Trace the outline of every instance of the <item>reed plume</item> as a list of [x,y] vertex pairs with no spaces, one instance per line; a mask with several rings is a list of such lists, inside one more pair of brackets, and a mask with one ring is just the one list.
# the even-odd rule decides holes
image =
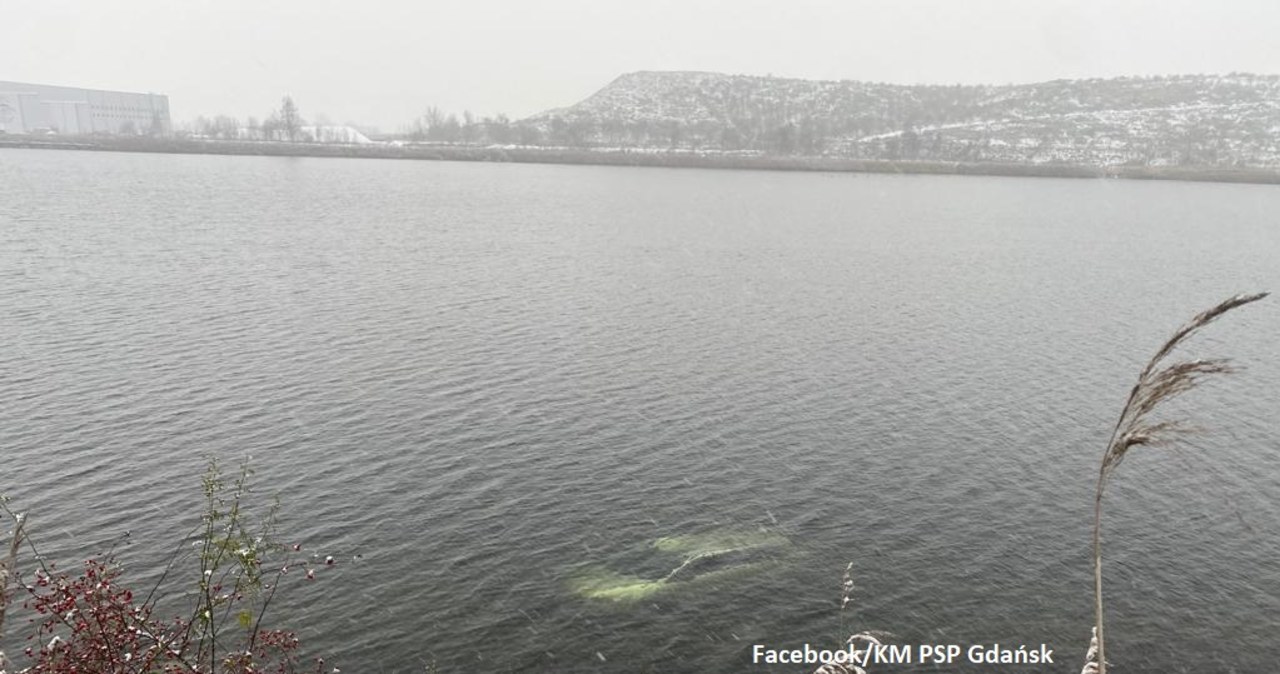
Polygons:
[[1096,653],[1092,643],[1085,671],[1106,674],[1105,643],[1103,619],[1101,533],[1102,501],[1108,479],[1133,447],[1166,445],[1193,429],[1177,421],[1153,421],[1150,416],[1161,404],[1193,389],[1207,377],[1235,372],[1229,360],[1224,358],[1188,360],[1165,364],[1166,360],[1177,347],[1203,328],[1227,312],[1264,298],[1268,293],[1237,295],[1199,314],[1176,331],[1160,348],[1143,369],[1131,391],[1111,435],[1106,451],[1102,457],[1096,486],[1093,530],[1095,625]]

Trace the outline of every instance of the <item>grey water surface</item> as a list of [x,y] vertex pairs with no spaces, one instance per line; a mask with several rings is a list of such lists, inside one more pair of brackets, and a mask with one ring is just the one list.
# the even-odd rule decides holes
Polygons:
[[[119,556],[139,579],[147,578],[199,516],[201,473],[210,455],[232,467],[249,455],[261,493],[281,495],[283,537],[340,561],[311,584],[295,576],[273,615],[345,672],[579,672],[796,672],[750,664],[752,646],[838,645],[840,573],[852,561],[857,592],[845,626],[894,632],[901,643],[1050,645],[1059,664],[1034,671],[1079,672],[1092,620],[1089,531],[1097,458],[1140,365],[1181,321],[1237,291],[1280,290],[1280,187],[1121,181],[758,172],[3,150],[0,154],[0,489],[32,513],[32,535],[69,565],[132,532]],[[1280,301],[1274,298],[1229,315],[1190,346],[1193,355],[1232,355],[1247,371],[1188,395],[1179,406],[1206,431],[1180,450],[1135,451],[1118,472],[1107,500],[1108,657],[1121,672],[1269,672],[1280,658]],[[575,595],[573,579],[591,568],[640,569],[653,539],[728,530],[781,532],[795,547],[780,563],[619,604]],[[991,667],[915,665],[887,671],[992,671]]]

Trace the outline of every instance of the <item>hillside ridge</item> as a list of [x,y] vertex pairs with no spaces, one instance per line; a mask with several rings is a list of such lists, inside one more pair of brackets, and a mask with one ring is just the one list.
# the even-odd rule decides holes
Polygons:
[[895,84],[849,80],[816,80],[707,72],[642,70],[624,73],[581,102],[528,117],[517,124],[537,131],[550,144],[559,146],[694,150],[768,156],[817,156],[853,159],[988,162],[1116,166],[1280,167],[1280,76],[1255,74],[1144,76],[1049,81],[1026,84],[975,85]]

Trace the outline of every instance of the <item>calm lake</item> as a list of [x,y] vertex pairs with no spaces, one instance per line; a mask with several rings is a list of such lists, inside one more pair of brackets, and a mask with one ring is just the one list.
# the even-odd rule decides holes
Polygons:
[[[751,647],[838,646],[841,572],[852,561],[857,589],[845,626],[894,632],[898,642],[1050,646],[1058,664],[1026,671],[1079,672],[1092,621],[1091,515],[1098,459],[1136,372],[1173,329],[1196,312],[1240,291],[1280,290],[1280,187],[1162,182],[786,173],[466,163],[153,155],[7,150],[0,152],[0,489],[32,514],[31,534],[67,566],[132,532],[120,556],[141,585],[200,516],[200,476],[211,455],[231,468],[250,455],[261,494],[280,494],[282,537],[340,561],[312,584],[294,574],[273,615],[348,674],[419,672],[434,662],[441,672],[806,672],[814,668],[752,666]],[[1107,500],[1108,657],[1120,672],[1265,672],[1280,660],[1280,300],[1273,298],[1231,314],[1190,345],[1189,355],[1234,357],[1246,370],[1188,395],[1178,407],[1206,431],[1179,448],[1135,451],[1117,473]],[[617,577],[657,581],[674,566],[655,540],[713,540],[729,535],[783,543],[630,601],[588,596],[582,589]],[[915,665],[876,671],[1024,671],[1016,667]]]

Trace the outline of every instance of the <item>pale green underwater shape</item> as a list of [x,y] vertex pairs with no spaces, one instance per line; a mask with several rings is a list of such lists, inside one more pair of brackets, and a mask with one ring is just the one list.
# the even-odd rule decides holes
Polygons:
[[604,565],[594,565],[575,577],[570,586],[574,593],[590,599],[620,602],[631,602],[645,599],[669,590],[752,573],[778,563],[777,557],[731,563],[724,567],[700,573],[695,572],[700,563],[714,563],[731,556],[748,555],[757,551],[768,551],[780,554],[791,548],[791,541],[784,536],[773,532],[714,531],[700,534],[690,534],[659,538],[649,546],[658,552],[678,554],[682,561],[663,578],[646,578],[618,572]]

